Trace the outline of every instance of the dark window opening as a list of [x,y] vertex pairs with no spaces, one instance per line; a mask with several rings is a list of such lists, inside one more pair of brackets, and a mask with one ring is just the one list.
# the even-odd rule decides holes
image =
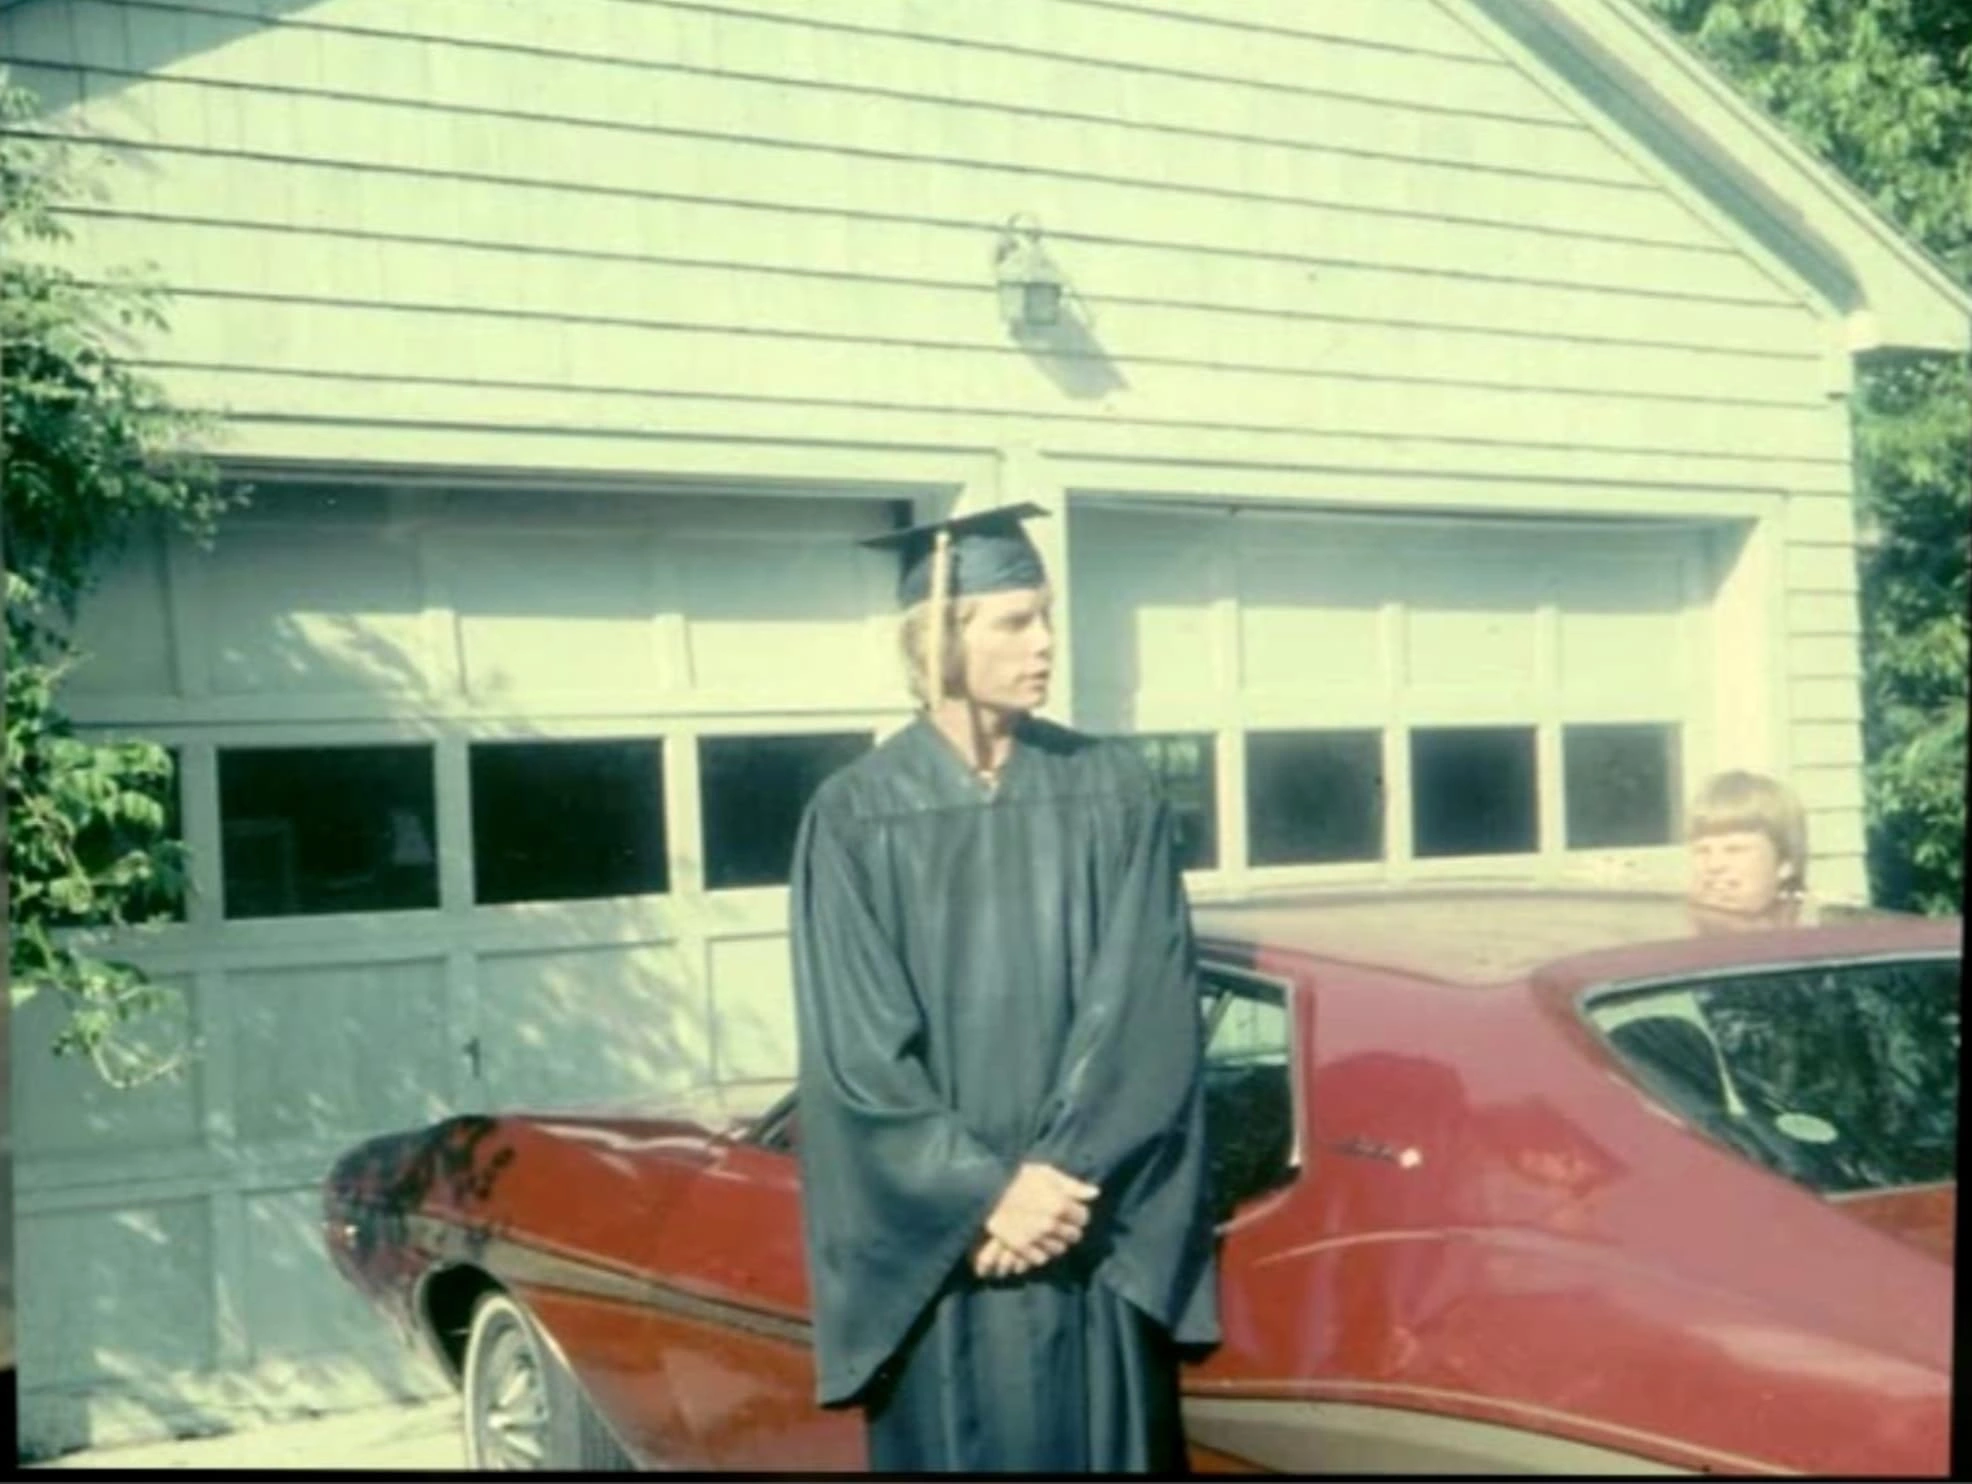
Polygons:
[[1307,864],[1377,860],[1383,856],[1384,788],[1381,735],[1375,731],[1323,732],[1253,732],[1246,738],[1249,859],[1253,865]]
[[1207,973],[1201,1001],[1204,1087],[1210,1199],[1216,1221],[1225,1221],[1241,1205],[1292,1180],[1295,1164],[1295,1140],[1289,1024],[1284,996],[1272,987],[1234,979],[1222,981]]
[[1413,852],[1419,858],[1531,853],[1538,848],[1535,729],[1528,727],[1466,727],[1413,730],[1410,737],[1413,813]]
[[1564,784],[1567,846],[1572,849],[1632,847],[1670,844],[1675,840],[1680,789],[1680,739],[1675,725],[1567,725],[1563,730]]
[[433,750],[427,745],[222,750],[218,758],[225,916],[247,918],[432,908],[438,905]]
[[476,902],[483,904],[590,899],[660,893],[668,890],[662,744],[656,740],[475,743],[469,753]]
[[795,841],[802,815],[813,793],[830,774],[868,751],[873,741],[868,732],[786,736],[738,736],[700,739],[698,752],[704,833],[704,868],[707,889],[784,885],[789,878]]
[[1148,734],[1129,737],[1151,771],[1171,809],[1177,839],[1176,850],[1181,870],[1213,869],[1218,863],[1216,771],[1216,740],[1210,733],[1190,734]]

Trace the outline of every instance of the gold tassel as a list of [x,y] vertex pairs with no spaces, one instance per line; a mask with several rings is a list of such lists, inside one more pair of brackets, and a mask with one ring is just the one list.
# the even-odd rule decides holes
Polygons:
[[950,578],[951,543],[949,530],[941,529],[935,533],[928,616],[927,661],[929,671],[925,692],[929,705],[936,707],[946,697],[945,666],[947,607]]

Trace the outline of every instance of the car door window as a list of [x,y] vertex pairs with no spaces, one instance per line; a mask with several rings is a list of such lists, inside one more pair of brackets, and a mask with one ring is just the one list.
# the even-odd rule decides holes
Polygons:
[[1756,1162],[1827,1195],[1952,1180],[1957,1131],[1960,964],[1955,958],[1818,963],[1596,995],[1584,1006],[1589,1019],[1640,1083],[1675,1112]]
[[1201,1011],[1204,1034],[1204,1077],[1211,1191],[1215,1220],[1227,1220],[1237,1207],[1292,1180],[1298,1159],[1294,1110],[1290,1024],[1285,993],[1277,984],[1228,971],[1208,969],[1202,977]]

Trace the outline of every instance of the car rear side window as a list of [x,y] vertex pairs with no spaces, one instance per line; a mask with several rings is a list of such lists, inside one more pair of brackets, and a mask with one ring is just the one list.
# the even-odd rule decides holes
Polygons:
[[1960,963],[1955,957],[1820,963],[1596,993],[1585,1004],[1586,1015],[1640,1086],[1689,1122],[1761,1165],[1827,1195],[1952,1181],[1957,1133]]

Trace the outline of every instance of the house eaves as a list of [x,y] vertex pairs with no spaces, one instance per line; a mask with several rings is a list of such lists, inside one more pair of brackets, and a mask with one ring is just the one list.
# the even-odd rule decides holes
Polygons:
[[1972,348],[1972,293],[1833,168],[1788,137],[1784,130],[1632,0],[1451,0],[1450,10],[1470,8],[1546,66],[1555,77],[1678,175],[1844,321],[1848,350],[1901,349],[1963,353]]

